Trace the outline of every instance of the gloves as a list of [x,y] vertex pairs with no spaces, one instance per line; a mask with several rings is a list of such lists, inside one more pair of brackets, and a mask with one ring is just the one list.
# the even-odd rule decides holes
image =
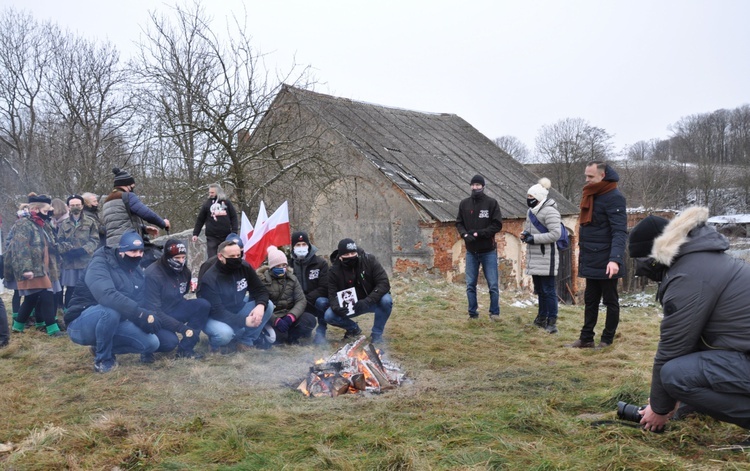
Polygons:
[[343,318],[347,318],[348,316],[348,309],[344,307],[331,307],[332,311],[338,316]]
[[528,234],[525,239],[525,242],[528,244],[532,245],[536,242],[534,242],[534,237],[532,234]]
[[370,302],[365,299],[357,301],[357,302],[354,307],[355,311],[355,313],[361,313],[366,312],[370,309],[371,305]]
[[476,239],[472,234],[468,233],[464,235],[464,239],[467,243],[474,242]]
[[[527,243],[528,243],[527,240],[531,235],[529,232],[529,231],[524,230],[520,235],[519,237],[522,242]],[[533,240],[533,237],[532,238]]]
[[141,330],[147,333],[155,334],[157,332],[161,329],[161,323],[153,311],[143,310],[138,315],[135,322]]
[[289,330],[293,323],[296,319],[292,314],[288,314],[279,318],[275,322],[274,327],[281,333],[285,333]]

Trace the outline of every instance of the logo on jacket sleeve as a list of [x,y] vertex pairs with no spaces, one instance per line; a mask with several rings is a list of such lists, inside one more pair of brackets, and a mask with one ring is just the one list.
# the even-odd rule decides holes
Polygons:
[[320,274],[320,269],[312,269],[314,270],[310,270],[308,277],[309,281],[310,280],[318,279]]
[[489,218],[489,210],[487,209],[482,209],[484,210],[480,210],[478,216],[480,218]]

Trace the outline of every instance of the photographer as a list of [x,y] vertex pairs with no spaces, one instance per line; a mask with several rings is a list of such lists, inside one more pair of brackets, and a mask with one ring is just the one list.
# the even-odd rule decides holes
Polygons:
[[631,232],[629,239],[630,256],[636,258],[636,275],[645,276],[660,283],[657,293],[664,315],[660,329],[660,338],[654,361],[649,405],[644,410],[640,424],[648,431],[661,431],[672,416],[679,402],[720,420],[750,429],[750,360],[747,355],[750,350],[750,264],[726,253],[730,242],[712,227],[707,226],[708,208],[692,206],[670,222],[652,215],[640,222]]

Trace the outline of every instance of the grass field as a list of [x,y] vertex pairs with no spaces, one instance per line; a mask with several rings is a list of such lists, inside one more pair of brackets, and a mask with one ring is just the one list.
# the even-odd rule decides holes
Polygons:
[[[431,278],[394,278],[394,311],[386,329],[385,355],[406,370],[408,382],[383,394],[346,395],[335,398],[306,398],[295,389],[315,359],[326,356],[341,345],[342,330],[329,328],[329,347],[307,345],[213,357],[198,362],[159,356],[155,365],[140,365],[137,355],[119,355],[120,368],[106,375],[94,374],[89,350],[62,338],[49,338],[35,331],[13,336],[9,347],[1,350],[0,442],[13,450],[0,453],[0,468],[11,470],[124,470],[137,469],[182,470],[324,469],[343,470],[554,470],[582,469],[707,470],[750,469],[748,453],[717,450],[712,447],[746,440],[747,432],[705,417],[670,423],[667,433],[653,434],[619,423],[593,427],[591,421],[614,419],[617,400],[640,404],[647,400],[651,365],[658,338],[659,310],[651,294],[623,297],[622,319],[614,346],[604,350],[573,350],[561,346],[576,339],[582,320],[582,306],[561,306],[558,336],[529,326],[536,312],[526,293],[501,293],[501,322],[491,322],[486,315],[488,297],[485,289],[480,293],[481,320],[466,320],[464,287]],[[362,328],[368,334],[372,316],[364,316]]]

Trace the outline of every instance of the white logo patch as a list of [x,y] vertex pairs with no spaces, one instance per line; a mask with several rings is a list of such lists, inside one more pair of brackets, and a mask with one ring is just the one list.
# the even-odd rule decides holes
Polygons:
[[186,282],[181,282],[179,288],[179,292],[184,295],[187,291],[188,287],[188,283]]
[[489,210],[480,210],[479,213],[478,217],[481,218],[489,218]]
[[311,280],[317,279],[319,278],[320,270],[321,269],[314,269],[309,272],[309,276],[308,279]]
[[244,278],[243,278],[237,281],[237,291],[240,292],[246,290],[248,285],[247,280]]

